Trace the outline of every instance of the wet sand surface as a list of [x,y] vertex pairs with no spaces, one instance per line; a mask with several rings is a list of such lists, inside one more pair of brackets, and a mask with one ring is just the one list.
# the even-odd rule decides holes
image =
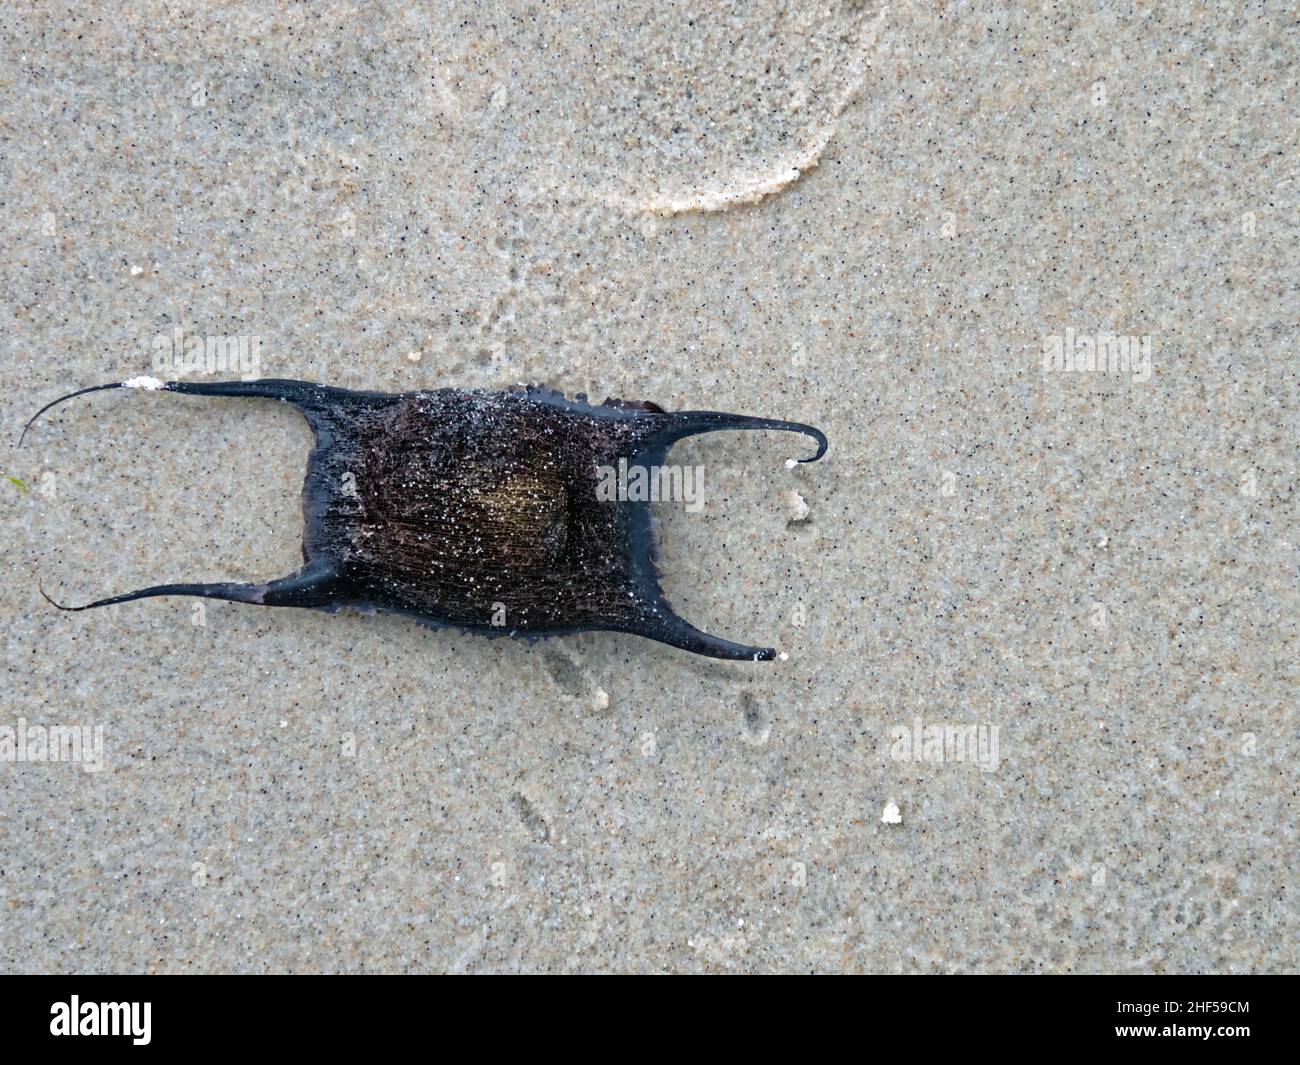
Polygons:
[[[759,3],[542,5],[330,5],[287,11],[219,4],[185,16],[157,3],[101,14],[77,4],[0,12],[0,290],[2,294],[4,729],[86,728],[82,761],[0,759],[0,967],[23,971],[1283,971],[1297,964],[1297,189],[1297,38],[1289,6],[1121,8]],[[560,390],[800,420],[823,428],[832,446],[821,463],[788,468],[806,442],[777,433],[711,435],[678,445],[671,460],[703,469],[704,509],[658,505],[662,585],[678,611],[705,631],[782,651],[773,663],[717,663],[630,636],[593,633],[535,644],[426,630],[406,620],[169,598],[63,615],[37,592],[74,604],[164,580],[265,581],[297,568],[308,427],[288,406],[109,391],[52,410],[16,448],[22,424],[48,399],[86,385],[155,373],[179,331],[252,359],[259,374],[386,391],[542,382]]]

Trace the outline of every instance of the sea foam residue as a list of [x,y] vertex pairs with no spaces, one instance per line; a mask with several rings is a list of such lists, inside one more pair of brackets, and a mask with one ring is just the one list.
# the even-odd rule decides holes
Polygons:
[[673,215],[686,212],[713,212],[739,205],[756,203],[793,185],[805,173],[817,166],[823,153],[838,129],[840,118],[862,87],[868,66],[868,54],[878,41],[888,11],[886,7],[861,30],[853,57],[849,64],[847,81],[835,98],[824,123],[799,150],[773,165],[752,172],[740,171],[676,194],[650,195],[643,197],[614,195],[606,198],[606,204],[630,214]]

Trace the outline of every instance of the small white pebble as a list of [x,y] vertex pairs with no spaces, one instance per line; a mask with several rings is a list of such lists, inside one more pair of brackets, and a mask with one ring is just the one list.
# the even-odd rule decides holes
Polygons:
[[779,660],[783,661],[787,661],[789,659],[789,655],[785,652],[781,652],[778,656]]
[[900,811],[898,805],[891,800],[887,804],[881,817],[881,821],[886,824],[900,824],[902,820]]
[[787,504],[791,520],[798,522],[805,520],[809,516],[811,509],[798,491],[790,491],[787,495]]
[[792,458],[785,460],[784,465],[786,469],[795,469],[798,465],[798,461]]
[[130,273],[132,277],[139,277],[144,273],[144,269],[137,265],[132,265],[130,268]]
[[601,688],[597,688],[592,700],[592,704],[594,709],[599,711],[608,708],[610,701],[609,695]]
[[406,357],[412,363],[419,363],[422,358],[422,352],[419,350],[411,350]]
[[280,728],[287,728],[288,723],[287,720],[281,720],[279,723]]

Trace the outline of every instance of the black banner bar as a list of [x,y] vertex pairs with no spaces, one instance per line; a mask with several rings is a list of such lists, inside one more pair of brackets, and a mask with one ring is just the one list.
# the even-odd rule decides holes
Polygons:
[[692,994],[686,1004],[672,1004],[673,985],[661,982],[629,999],[626,987],[619,987],[620,1007],[602,1007],[599,990],[589,981],[558,1005],[536,990],[502,1001],[476,995],[472,1014],[446,1008],[460,988],[425,977],[16,976],[3,978],[6,1048],[47,1052],[64,1046],[94,1053],[111,1045],[130,1052],[197,1050],[208,1052],[286,1049],[294,1052],[396,1049],[421,1034],[443,1038],[484,1024],[485,1010],[503,1011],[504,1025],[489,1024],[494,1040],[502,1033],[560,1031],[585,1041],[623,1023],[644,1040],[659,1026],[705,1025],[753,1040],[764,1027],[793,1038],[831,1035],[839,1025],[868,1026],[861,1036],[871,1043],[877,1033],[916,1036],[925,1048],[1033,1050],[1064,1045],[1071,1049],[1152,1048],[1220,1054],[1283,1048],[1291,1043],[1294,985],[1269,977],[868,977],[866,985],[838,993],[861,996],[861,1005],[848,1011],[805,1001],[790,984],[749,987],[745,1021],[715,998]]

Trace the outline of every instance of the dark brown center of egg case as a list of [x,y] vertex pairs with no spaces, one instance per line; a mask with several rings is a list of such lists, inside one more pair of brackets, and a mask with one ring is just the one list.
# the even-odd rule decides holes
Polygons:
[[[637,523],[626,504],[597,500],[596,467],[616,464],[619,452],[634,447],[638,435],[629,423],[608,423],[516,394],[427,393],[399,398],[385,407],[363,413],[364,424],[335,424],[333,435],[351,439],[308,478],[309,489],[324,493],[320,549],[365,598],[374,592],[414,612],[438,614],[461,625],[486,626],[503,610],[510,629],[531,630],[568,626],[591,619],[636,616],[628,525]],[[348,456],[352,469],[340,468],[340,456]]]

